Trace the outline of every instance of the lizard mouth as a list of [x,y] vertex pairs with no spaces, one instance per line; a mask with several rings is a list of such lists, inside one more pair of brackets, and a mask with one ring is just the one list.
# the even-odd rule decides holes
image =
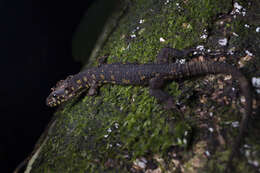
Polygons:
[[47,98],[46,101],[46,105],[50,107],[54,107],[58,105],[57,100],[54,98]]
[[46,105],[50,107],[55,107],[61,104],[61,103],[65,101],[66,100],[61,100],[57,98],[53,97],[48,97],[46,100]]

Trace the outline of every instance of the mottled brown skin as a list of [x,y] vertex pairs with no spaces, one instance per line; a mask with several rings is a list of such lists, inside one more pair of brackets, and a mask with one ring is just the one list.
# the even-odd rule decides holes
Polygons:
[[191,49],[185,51],[181,51],[171,48],[163,48],[158,55],[156,63],[144,64],[130,64],[132,63],[124,64],[120,63],[110,64],[105,64],[103,63],[97,67],[91,68],[81,72],[73,76],[70,76],[58,83],[49,96],[46,101],[47,105],[51,107],[57,106],[61,103],[66,101],[70,98],[75,96],[88,89],[88,95],[95,95],[99,87],[105,83],[109,83],[121,85],[140,85],[149,86],[150,95],[156,97],[160,102],[164,103],[166,109],[174,108],[174,103],[171,96],[163,91],[162,88],[166,81],[192,76],[212,74],[231,74],[235,80],[239,80],[242,95],[245,97],[246,101],[245,110],[241,121],[239,134],[231,152],[228,165],[231,165],[232,160],[238,150],[241,143],[248,119],[251,113],[252,102],[249,83],[241,72],[231,65],[225,63],[204,61],[205,62],[189,62],[184,64],[170,63],[170,60],[174,57],[183,57],[195,50]]

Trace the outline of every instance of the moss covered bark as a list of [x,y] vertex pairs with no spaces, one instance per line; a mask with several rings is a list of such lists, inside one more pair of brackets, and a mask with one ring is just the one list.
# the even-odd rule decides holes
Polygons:
[[[101,87],[98,96],[94,97],[83,96],[73,99],[58,109],[55,115],[55,122],[43,143],[36,158],[31,162],[31,172],[135,172],[149,170],[164,172],[222,172],[230,150],[231,145],[238,129],[229,125],[235,121],[239,121],[240,110],[239,97],[239,90],[233,96],[225,94],[225,88],[238,87],[234,83],[224,80],[222,76],[213,77],[209,76],[202,79],[192,79],[181,83],[171,82],[165,89],[173,96],[180,106],[181,111],[174,110],[168,111],[152,97],[148,94],[148,88],[144,87],[105,85]],[[192,0],[185,1],[179,0],[175,1],[167,0],[130,0],[123,3],[127,6],[127,10],[98,53],[98,57],[109,53],[108,63],[117,62],[136,62],[140,63],[153,62],[159,50],[163,47],[169,46],[181,49],[202,44],[214,49],[218,39],[227,37],[231,41],[230,45],[224,47],[218,46],[222,50],[228,50],[236,46],[237,54],[242,56],[244,49],[243,45],[245,38],[251,37],[249,33],[241,29],[244,24],[242,19],[224,21],[223,25],[218,25],[218,15],[223,14],[230,14],[233,8],[232,0],[202,0],[198,1]],[[249,164],[247,158],[244,156],[236,160],[238,172],[254,172],[257,168]],[[248,71],[249,63],[243,70],[249,77],[253,76],[257,69],[253,68],[253,72]],[[243,37],[228,36],[224,31],[235,32],[239,35],[244,33]],[[257,142],[247,138],[249,143],[259,152]],[[239,59],[230,58],[226,61],[238,64]],[[259,52],[256,51],[254,61],[259,64]],[[218,96],[219,87],[224,90],[222,95]],[[252,8],[247,4],[243,4],[245,8]],[[88,61],[93,65],[95,58]],[[188,61],[188,56],[183,58]],[[258,157],[253,159],[259,161]],[[258,25],[252,24],[251,27]]]

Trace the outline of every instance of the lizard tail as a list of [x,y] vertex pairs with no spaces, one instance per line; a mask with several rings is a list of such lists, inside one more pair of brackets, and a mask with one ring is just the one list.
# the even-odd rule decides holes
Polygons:
[[239,82],[241,92],[245,99],[245,104],[244,106],[242,118],[240,122],[239,133],[235,140],[235,142],[233,145],[229,159],[227,165],[227,170],[228,168],[229,170],[232,165],[232,161],[238,152],[240,146],[242,142],[247,126],[250,115],[251,117],[252,107],[252,97],[249,83],[246,78],[238,69],[231,65],[224,63],[218,62],[214,62],[205,61],[201,62],[190,62],[186,64],[188,65],[183,65],[181,71],[186,71],[185,73],[192,76],[194,75],[211,74],[231,74],[233,78]]

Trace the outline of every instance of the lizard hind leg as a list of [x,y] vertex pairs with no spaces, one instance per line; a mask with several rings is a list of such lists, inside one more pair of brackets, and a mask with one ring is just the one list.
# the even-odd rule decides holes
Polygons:
[[180,49],[165,47],[167,48],[162,48],[158,54],[156,60],[157,63],[160,64],[173,62],[177,58],[181,58],[187,56],[196,50],[197,49],[190,48],[182,50],[178,50]]
[[175,108],[174,102],[172,97],[167,93],[162,90],[162,88],[164,84],[165,83],[163,79],[158,76],[159,77],[155,77],[150,80],[149,85],[150,89],[149,90],[150,95],[155,97],[159,102],[164,104],[164,108],[169,110],[170,109]]
[[100,56],[97,60],[98,64],[98,68],[99,67],[106,64],[107,63],[107,59],[109,55],[105,55],[101,57]]

